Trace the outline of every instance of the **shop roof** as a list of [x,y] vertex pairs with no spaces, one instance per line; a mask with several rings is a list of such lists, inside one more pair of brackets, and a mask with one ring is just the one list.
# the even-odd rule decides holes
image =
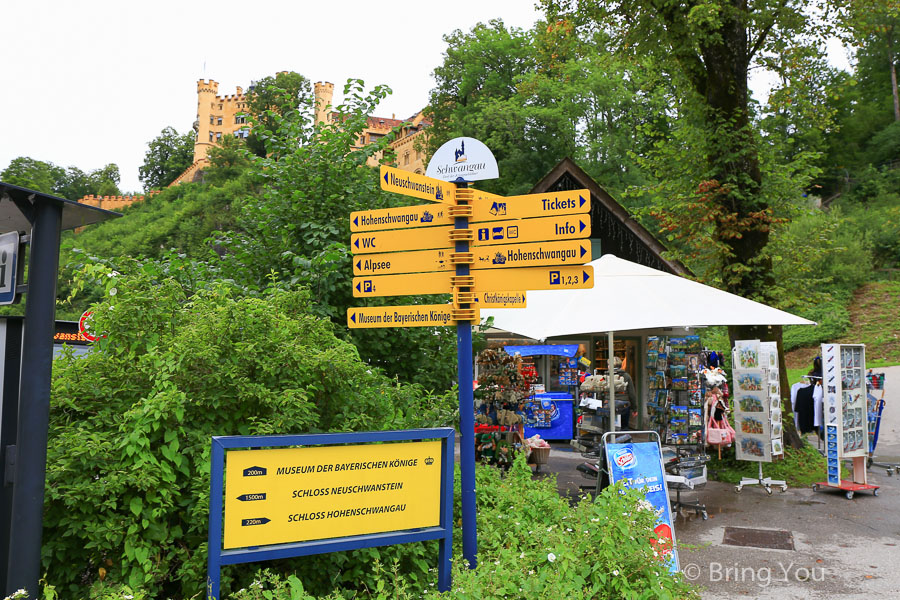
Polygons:
[[54,202],[62,205],[62,215],[61,230],[72,229],[100,222],[115,217],[121,216],[120,213],[105,210],[58,197],[13,185],[0,182],[0,233],[5,233],[13,231],[23,231],[27,233],[31,231],[31,222],[27,215],[31,213],[34,202]]
[[645,228],[632,217],[629,212],[570,158],[564,158],[542,179],[534,187],[532,192],[564,191],[587,188],[590,192],[592,199],[591,221],[592,225],[591,239],[600,239],[601,253],[615,255],[638,264],[677,275],[691,275],[690,271],[681,262],[662,256],[667,249]]

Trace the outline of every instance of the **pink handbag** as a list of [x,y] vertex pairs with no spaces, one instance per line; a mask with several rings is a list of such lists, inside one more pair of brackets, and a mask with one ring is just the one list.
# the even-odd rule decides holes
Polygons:
[[716,421],[711,416],[707,425],[706,439],[708,445],[719,446],[724,446],[733,443],[734,439],[734,430],[726,420]]

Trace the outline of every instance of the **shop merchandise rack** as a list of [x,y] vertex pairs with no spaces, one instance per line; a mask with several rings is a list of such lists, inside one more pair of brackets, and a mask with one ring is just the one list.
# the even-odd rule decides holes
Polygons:
[[704,396],[704,385],[699,372],[702,367],[699,340],[695,335],[682,338],[648,338],[647,364],[650,377],[650,398],[646,402],[651,428],[658,432],[663,444],[663,456],[669,490],[675,492],[675,499],[670,499],[672,511],[683,515],[692,512],[706,520],[708,516],[706,506],[697,500],[691,501],[682,500],[681,492],[693,490],[706,484],[707,478],[707,463],[709,458],[705,451],[704,425],[705,421]]
[[[879,434],[882,414],[885,406],[884,397],[885,385],[885,373],[874,373],[870,370],[866,375],[867,389],[867,416],[869,449],[867,463],[867,469],[873,466],[884,468],[888,476],[892,476],[896,472],[900,473],[900,464],[878,462],[874,460],[874,454]],[[881,392],[876,397],[877,391]]]

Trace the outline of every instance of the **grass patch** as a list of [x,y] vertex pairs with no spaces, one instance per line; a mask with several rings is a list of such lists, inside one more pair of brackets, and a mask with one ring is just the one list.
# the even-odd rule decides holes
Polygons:
[[[838,343],[866,344],[866,362],[868,367],[875,368],[900,364],[900,281],[879,281],[861,286],[854,294],[850,306],[850,326],[845,332],[826,341]],[[820,353],[820,346],[816,344],[796,349],[787,353],[786,358],[790,373],[798,368],[808,370],[812,363],[812,358]]]
[[[773,479],[784,480],[790,487],[806,487],[815,482],[823,480],[826,475],[826,460],[813,445],[805,442],[803,448],[795,449],[785,446],[785,459],[763,464],[763,475]],[[755,462],[735,460],[734,448],[723,449],[723,459],[718,461],[717,454],[711,453],[711,459],[707,466],[710,476],[719,481],[736,484],[744,477],[758,478],[758,467]]]

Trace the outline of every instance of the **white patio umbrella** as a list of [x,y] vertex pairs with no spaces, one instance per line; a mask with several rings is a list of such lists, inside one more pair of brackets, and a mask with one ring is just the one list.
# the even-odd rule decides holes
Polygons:
[[527,291],[527,309],[481,309],[481,318],[493,316],[495,328],[539,340],[563,335],[658,328],[728,325],[816,325],[812,321],[685,278],[640,265],[608,254],[589,263],[593,267],[594,287],[590,289]]
[[[539,340],[557,336],[608,332],[612,349],[612,332],[671,327],[685,327],[731,325],[817,325],[812,321],[679,276],[666,273],[609,255],[605,255],[589,264],[593,267],[594,287],[590,289],[527,292],[527,309],[481,309],[481,319],[493,316],[495,328]],[[614,423],[614,403],[610,402],[610,422]],[[614,380],[612,362],[609,361],[611,388]]]

